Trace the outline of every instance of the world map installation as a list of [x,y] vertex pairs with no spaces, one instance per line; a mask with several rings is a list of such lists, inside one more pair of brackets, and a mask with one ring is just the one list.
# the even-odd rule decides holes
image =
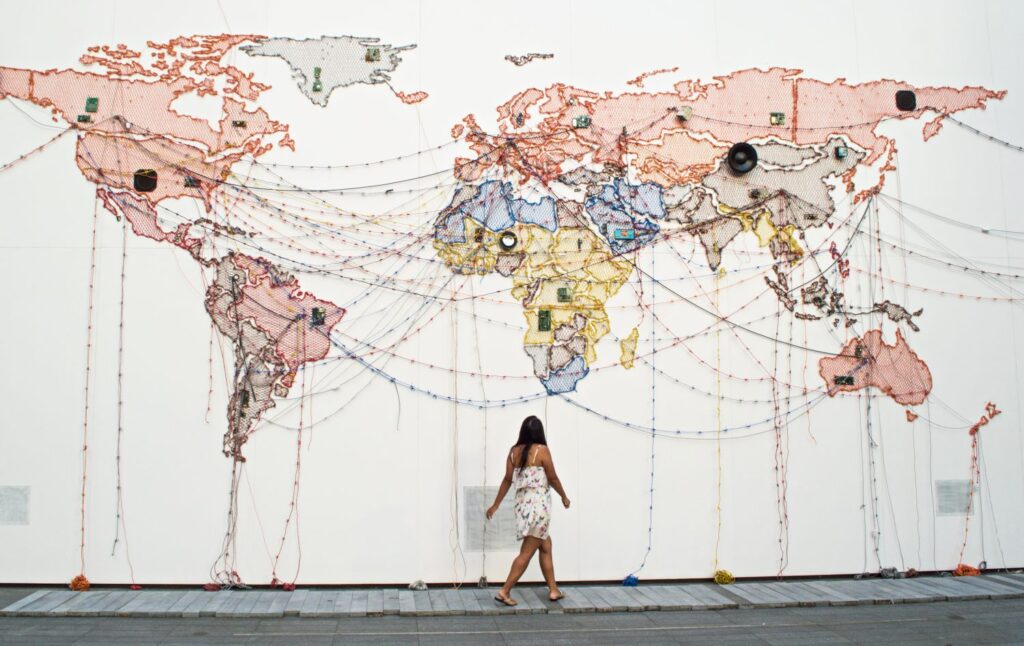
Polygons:
[[[912,349],[922,311],[892,300],[851,303],[843,288],[851,261],[829,233],[813,244],[807,234],[845,227],[836,221],[836,195],[844,195],[856,217],[880,194],[896,163],[896,142],[878,131],[886,121],[924,119],[920,137],[932,141],[950,116],[1003,98],[1006,92],[979,87],[921,87],[886,79],[863,83],[807,78],[799,69],[742,69],[707,81],[679,80],[667,91],[646,91],[651,76],[677,75],[675,68],[645,73],[628,82],[634,90],[618,93],[561,84],[523,89],[497,107],[495,123],[468,113],[451,127],[451,144],[461,150],[447,176],[451,183],[443,207],[421,218],[418,237],[363,249],[367,263],[387,251],[413,263],[426,248],[451,277],[502,276],[523,316],[522,364],[513,371],[537,379],[547,397],[579,392],[593,369],[630,370],[638,360],[639,329],[619,338],[613,357],[600,357],[599,346],[612,330],[608,303],[630,279],[659,279],[637,264],[640,252],[669,240],[693,239],[705,256],[691,259],[719,275],[729,269],[722,256],[740,236],[751,237],[769,254],[770,264],[756,276],[780,309],[795,319],[840,331],[843,340],[816,362],[821,398],[874,388],[907,410],[926,401],[934,383],[926,359]],[[324,110],[353,84],[380,85],[406,105],[428,100],[427,91],[398,91],[390,76],[416,45],[392,46],[372,37],[272,38],[259,35],[204,35],[148,43],[142,52],[123,45],[90,47],[78,61],[83,70],[0,67],[0,97],[43,106],[76,142],[74,162],[107,213],[128,225],[133,234],[182,249],[209,277],[203,304],[213,325],[234,351],[223,453],[241,462],[245,445],[270,410],[293,389],[299,372],[333,354],[361,362],[381,347],[361,355],[343,335],[357,304],[337,305],[331,294],[311,293],[301,285],[304,272],[365,283],[368,289],[397,289],[394,277],[361,269],[327,271],[333,243],[347,236],[298,210],[285,194],[313,196],[327,207],[322,191],[260,176],[260,159],[274,149],[294,152],[304,144],[291,138],[287,115],[270,115],[260,102],[271,86],[227,61],[238,55],[287,65],[298,92]],[[214,122],[176,110],[175,103],[187,97],[219,102],[219,119]],[[894,337],[859,325],[868,315],[883,316],[899,326]],[[824,259],[813,279],[792,283],[792,272]],[[186,217],[172,208],[183,199],[200,205],[199,217]],[[754,158],[738,169],[731,153],[747,142]],[[516,65],[540,64],[549,54],[505,57]],[[712,312],[718,324],[751,330],[721,312]],[[278,217],[281,230],[262,227],[260,214]],[[299,235],[316,238],[316,246],[300,248]],[[400,342],[385,349],[398,357]]]

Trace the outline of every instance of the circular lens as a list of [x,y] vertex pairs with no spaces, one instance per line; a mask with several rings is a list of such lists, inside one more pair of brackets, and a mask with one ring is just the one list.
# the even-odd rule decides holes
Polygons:
[[513,231],[507,231],[502,233],[499,239],[499,242],[502,248],[506,250],[511,250],[517,245],[517,237]]
[[727,162],[731,170],[737,174],[744,174],[750,171],[756,166],[758,157],[756,151],[753,146],[745,142],[741,142],[735,144],[731,147],[727,156]]

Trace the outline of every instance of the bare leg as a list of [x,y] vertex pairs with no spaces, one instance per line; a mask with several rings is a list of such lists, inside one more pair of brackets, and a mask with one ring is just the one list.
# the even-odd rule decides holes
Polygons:
[[552,553],[552,542],[550,537],[542,542],[539,548],[539,564],[548,587],[549,587],[549,598],[557,597],[561,594],[555,578],[554,571]]
[[498,594],[503,597],[508,597],[513,587],[518,581],[527,568],[534,554],[542,544],[542,540],[528,536],[524,538],[519,555],[513,560],[508,577],[504,585]]

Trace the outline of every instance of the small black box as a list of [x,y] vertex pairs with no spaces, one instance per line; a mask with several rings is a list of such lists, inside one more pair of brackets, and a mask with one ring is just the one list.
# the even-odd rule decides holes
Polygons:
[[136,191],[143,192],[151,192],[155,190],[157,186],[158,176],[156,171],[152,169],[139,169],[134,174],[133,186]]
[[898,90],[895,95],[895,99],[897,108],[902,111],[913,111],[917,109],[916,96],[914,92],[910,90]]

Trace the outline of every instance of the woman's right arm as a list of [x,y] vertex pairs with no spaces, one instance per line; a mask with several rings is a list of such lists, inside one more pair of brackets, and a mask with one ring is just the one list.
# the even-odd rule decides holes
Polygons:
[[501,483],[494,502],[492,506],[486,511],[486,517],[489,521],[493,517],[512,484],[513,472],[512,454],[510,452],[506,460],[506,466],[505,475]]
[[555,470],[550,452],[545,446],[542,452],[542,456],[541,463],[544,469],[548,481],[550,485],[560,495],[563,505],[567,510],[570,506],[571,502],[564,491],[562,484]]

